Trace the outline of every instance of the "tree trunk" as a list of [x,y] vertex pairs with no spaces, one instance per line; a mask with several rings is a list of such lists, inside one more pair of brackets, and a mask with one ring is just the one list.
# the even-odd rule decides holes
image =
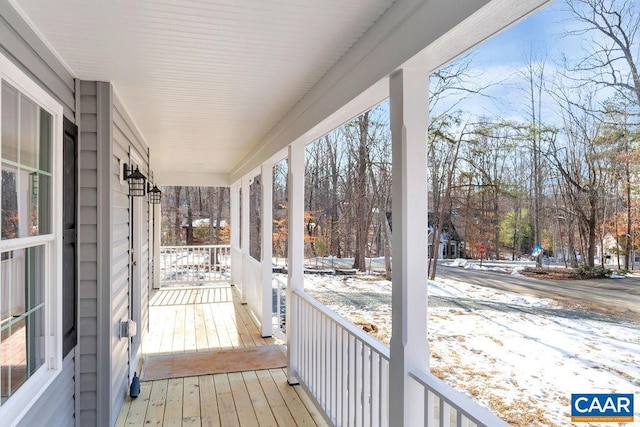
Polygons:
[[209,244],[215,244],[216,240],[215,239],[214,219],[215,219],[214,212],[215,212],[214,205],[214,189],[211,187],[207,187],[207,204],[208,208],[209,228]]
[[588,253],[587,260],[587,264],[590,268],[595,266],[595,250],[596,234],[597,206],[592,203],[591,205],[588,226],[588,240],[587,249]]
[[365,261],[368,230],[369,208],[369,204],[367,198],[367,179],[366,175],[368,159],[368,142],[369,112],[366,112],[357,119],[359,134],[358,157],[358,173],[356,185],[357,190],[356,211],[356,250],[354,256],[354,261],[353,268],[363,272],[367,270]]
[[339,258],[341,257],[339,226],[339,216],[338,187],[339,173],[337,165],[337,148],[332,147],[331,141],[326,137],[324,138],[327,145],[331,178],[330,204],[329,215],[330,238],[329,239],[329,255],[333,255]]
[[215,244],[221,244],[221,239],[220,235],[221,233],[223,208],[225,203],[225,199],[226,187],[218,187],[217,196],[217,208],[215,224],[216,224],[215,235]]
[[182,244],[181,230],[182,222],[181,199],[182,186],[174,186],[176,206],[175,206],[176,212],[174,226],[174,232],[176,244]]
[[186,243],[188,246],[193,244],[193,215],[191,203],[191,194],[190,187],[186,187],[187,214],[187,226]]

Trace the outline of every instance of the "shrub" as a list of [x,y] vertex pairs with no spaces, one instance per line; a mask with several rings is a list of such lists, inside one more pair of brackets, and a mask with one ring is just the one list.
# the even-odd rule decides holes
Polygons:
[[613,272],[612,270],[603,266],[596,266],[592,267],[585,265],[581,265],[573,270],[579,275],[581,279],[594,279],[610,277]]

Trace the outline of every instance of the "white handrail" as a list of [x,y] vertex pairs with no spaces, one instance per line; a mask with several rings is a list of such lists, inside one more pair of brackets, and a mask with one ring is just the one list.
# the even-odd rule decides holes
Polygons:
[[385,346],[345,319],[330,310],[300,290],[292,290],[292,297],[296,303],[297,311],[293,315],[297,322],[296,329],[299,358],[296,374],[299,381],[316,400],[330,422],[337,426],[361,426],[388,427],[389,393],[389,348]]
[[217,245],[165,245],[161,246],[161,249],[183,249],[204,248],[218,248],[225,249],[230,248],[230,245],[226,244],[219,244]]
[[309,295],[299,290],[293,290],[292,292],[297,296],[331,319],[333,321],[340,324],[342,328],[343,328],[373,349],[388,361],[390,352],[390,348],[372,337],[347,319],[334,312],[324,305],[319,302]]
[[[296,300],[297,312],[292,314],[297,322],[297,339],[299,346],[300,361],[296,374],[299,381],[316,400],[330,422],[337,426],[388,426],[390,349],[356,326],[300,290],[292,290],[292,298]],[[411,371],[408,376],[424,389],[424,427],[438,427],[505,427],[509,425],[484,407],[427,372]]]
[[[456,390],[431,374],[423,371],[412,371],[408,375],[424,388],[424,398],[425,406],[424,411],[425,427],[441,427],[454,425],[458,426],[463,425],[469,425],[469,421],[473,423],[478,427],[508,427],[509,425],[486,408],[481,406],[470,398]],[[438,425],[435,421],[435,414],[438,413]],[[434,397],[438,398],[439,402],[436,405]],[[450,419],[452,414],[456,420]],[[453,415],[450,411],[454,411]]]

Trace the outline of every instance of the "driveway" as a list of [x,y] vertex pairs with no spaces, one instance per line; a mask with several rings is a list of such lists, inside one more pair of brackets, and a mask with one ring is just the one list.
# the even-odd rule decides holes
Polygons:
[[513,276],[509,274],[491,271],[476,270],[457,267],[451,267],[439,264],[436,276],[460,281],[481,286],[544,297],[584,305],[590,308],[609,313],[625,314],[634,317],[640,317],[640,277],[629,277],[621,279],[579,280],[542,280],[521,276]]

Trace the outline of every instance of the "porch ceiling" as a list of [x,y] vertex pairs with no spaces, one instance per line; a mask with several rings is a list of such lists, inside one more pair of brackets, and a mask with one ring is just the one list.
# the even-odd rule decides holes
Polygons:
[[111,81],[151,148],[154,169],[227,174],[392,4],[394,0],[324,0],[320,1],[292,0],[160,0],[113,1],[97,0],[14,0],[16,4],[76,77],[88,80]]
[[446,0],[94,0],[9,0],[76,78],[112,82],[117,93],[149,145],[152,169],[159,184],[222,185],[243,175],[296,140],[318,137],[386,96],[385,76],[404,63],[422,67],[428,72],[550,0],[468,0],[459,3]]

